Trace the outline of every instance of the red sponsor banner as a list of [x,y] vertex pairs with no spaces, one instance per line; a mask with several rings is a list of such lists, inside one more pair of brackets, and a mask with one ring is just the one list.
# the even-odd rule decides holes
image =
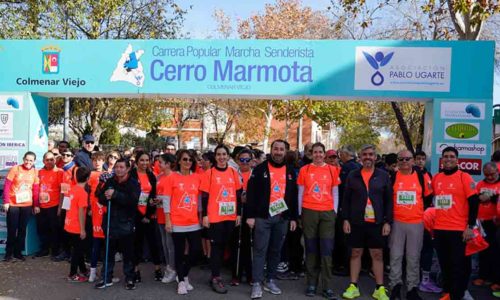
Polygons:
[[[458,165],[459,169],[471,175],[481,175],[482,169],[482,160],[480,159],[462,158],[458,158]],[[442,158],[440,158],[439,161],[439,171],[441,172],[443,169]]]

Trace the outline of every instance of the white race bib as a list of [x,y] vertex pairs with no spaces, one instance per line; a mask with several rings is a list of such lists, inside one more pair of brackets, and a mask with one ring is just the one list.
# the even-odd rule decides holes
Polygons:
[[365,220],[374,220],[375,218],[375,213],[372,205],[371,202],[367,202],[367,204],[365,208],[365,214],[364,216]]
[[61,193],[67,194],[69,192],[70,188],[70,184],[65,183],[61,183]]
[[49,203],[50,201],[50,197],[49,193],[45,192],[40,192],[39,198],[39,202],[43,204]]
[[141,192],[138,203],[139,206],[145,206],[147,205],[147,201],[149,197],[149,193],[147,193]]
[[219,216],[225,216],[232,215],[236,214],[236,203],[234,202],[219,202]]
[[65,210],[70,210],[71,206],[71,201],[70,197],[65,196],[64,198],[63,196],[63,201],[62,206],[61,208]]
[[414,191],[398,191],[397,194],[397,204],[400,205],[416,205],[416,192]]
[[31,191],[27,190],[22,190],[24,191],[19,191],[15,194],[16,198],[16,202],[17,204],[31,202],[32,198],[31,193]]
[[289,209],[288,208],[284,200],[282,198],[269,204],[269,213],[271,217],[272,217],[285,211]]
[[436,195],[435,197],[435,201],[434,205],[436,208],[437,209],[450,209],[452,206],[453,201],[452,200],[452,195]]

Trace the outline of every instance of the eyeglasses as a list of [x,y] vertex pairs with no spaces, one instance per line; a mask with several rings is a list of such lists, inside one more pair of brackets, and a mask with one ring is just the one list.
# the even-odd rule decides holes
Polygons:
[[62,154],[63,157],[73,157],[73,155],[71,154]]
[[181,159],[183,160],[181,161],[188,162],[192,162],[194,161],[190,158],[185,157]]
[[239,161],[242,163],[248,163],[253,159],[251,158],[239,158]]
[[93,144],[96,142],[92,141],[86,141],[85,144]]
[[407,162],[413,159],[412,157],[399,157],[396,159],[400,162],[404,162],[403,161]]

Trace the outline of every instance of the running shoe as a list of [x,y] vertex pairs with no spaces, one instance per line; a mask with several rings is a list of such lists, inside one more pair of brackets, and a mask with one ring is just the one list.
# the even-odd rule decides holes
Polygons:
[[105,284],[104,281],[105,280],[102,280],[96,284],[95,287],[97,289],[102,289],[106,287],[109,287],[113,285],[113,282],[111,281]]
[[322,294],[324,298],[331,300],[337,300],[338,298],[337,296],[332,289],[326,289],[325,291],[324,289]]
[[359,288],[355,285],[351,283],[342,296],[346,299],[354,299],[358,297],[360,297],[360,293]]
[[380,286],[379,288],[375,289],[372,295],[373,298],[377,300],[389,300],[389,298],[387,295],[387,294],[386,290],[384,286]]
[[280,295],[282,292],[280,288],[277,285],[275,281],[276,280],[271,279],[264,283],[263,289],[268,292],[269,292],[274,295]]
[[305,295],[308,297],[314,297],[316,294],[316,286],[308,286],[306,290]]
[[434,293],[440,293],[442,292],[442,288],[438,287],[433,281],[429,279],[430,280],[424,280],[420,283],[419,288],[419,289],[421,292]]
[[260,284],[261,283],[256,282],[252,285],[251,298],[252,299],[258,299],[262,298],[262,288]]
[[135,290],[136,288],[135,282],[132,280],[130,280],[126,282],[125,288],[128,290]]
[[182,281],[178,283],[177,292],[177,294],[182,295],[186,295],[188,293],[185,282],[183,281]]
[[224,285],[220,277],[214,277],[210,282],[210,284],[213,290],[217,293],[222,294],[226,294],[227,292],[227,290]]
[[493,296],[499,298],[500,298],[500,291],[496,291],[492,293]]
[[166,269],[164,273],[164,275],[162,279],[161,278],[162,283],[170,283],[175,281],[177,276],[175,271],[173,271]]
[[69,276],[68,278],[68,282],[76,283],[87,282],[88,280],[87,276],[76,274],[72,276]]

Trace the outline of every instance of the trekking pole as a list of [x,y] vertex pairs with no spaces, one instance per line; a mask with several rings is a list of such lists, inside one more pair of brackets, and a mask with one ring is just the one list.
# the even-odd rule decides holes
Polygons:
[[107,221],[106,236],[105,255],[105,262],[104,269],[105,267],[104,282],[104,288],[108,287],[107,286],[108,266],[109,245],[109,234],[110,220],[111,206],[111,202],[112,201],[108,200],[107,211]]
[[239,267],[240,261],[241,246],[242,232],[242,228],[244,224],[243,221],[244,210],[242,205],[241,212],[241,219],[238,237],[238,248],[237,253],[236,272],[236,277],[239,278],[240,266]]

